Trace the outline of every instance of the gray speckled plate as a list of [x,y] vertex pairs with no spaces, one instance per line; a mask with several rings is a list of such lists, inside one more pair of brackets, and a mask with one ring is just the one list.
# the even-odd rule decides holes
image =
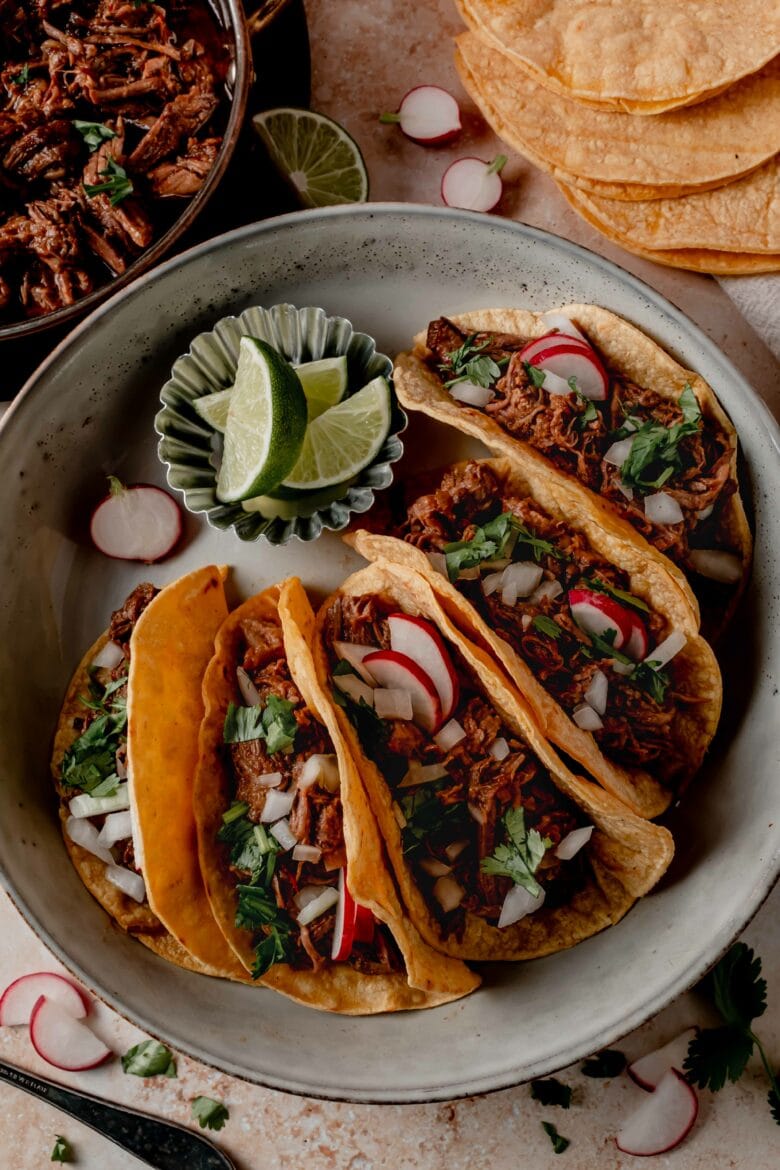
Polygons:
[[[23,913],[57,954],[109,1003],[170,1044],[229,1072],[278,1088],[336,1098],[387,1102],[435,1100],[502,1087],[559,1068],[634,1028],[694,981],[732,940],[770,888],[778,871],[780,595],[780,454],[777,429],[753,393],[711,342],[659,295],[601,258],[554,237],[498,218],[421,207],[369,205],[286,217],[246,228],[201,246],[147,275],[101,307],[53,353],[4,420],[0,437],[3,496],[0,603],[0,861],[5,883]],[[727,694],[723,727],[704,770],[671,820],[679,848],[671,874],[620,924],[570,951],[536,962],[488,969],[483,989],[466,1000],[425,1013],[351,1020],[313,1012],[262,990],[218,983],[172,968],[113,929],[80,883],[61,846],[47,768],[48,741],[68,674],[118,602],[144,576],[160,584],[207,560],[231,563],[237,592],[246,593],[294,572],[319,590],[334,586],[357,561],[335,534],[278,548],[248,543],[188,516],[186,539],[174,559],[151,569],[104,559],[84,539],[90,504],[102,493],[105,473],[164,484],[153,425],[160,386],[195,334],[253,304],[316,304],[374,335],[381,350],[393,354],[434,314],[492,305],[546,307],[576,300],[592,301],[624,314],[711,382],[740,432],[751,476],[757,524],[756,566],[745,609],[733,630],[739,665],[724,669]],[[463,455],[468,447],[443,429],[413,418],[408,443],[429,463]]]

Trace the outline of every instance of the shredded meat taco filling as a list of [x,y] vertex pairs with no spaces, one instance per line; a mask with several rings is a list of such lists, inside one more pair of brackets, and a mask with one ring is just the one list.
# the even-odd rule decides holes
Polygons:
[[[548,393],[539,372],[522,359],[520,351],[529,339],[503,334],[464,334],[446,317],[430,323],[427,335],[428,365],[445,384],[469,371],[468,360],[490,357],[493,366],[482,365],[479,384],[491,389],[493,398],[484,405],[485,413],[510,434],[539,450],[559,468],[609,500],[622,516],[654,545],[688,572],[697,572],[690,553],[697,549],[726,549],[721,523],[723,506],[736,487],[730,471],[730,448],[727,434],[710,418],[704,416],[690,387],[674,402],[628,380],[601,358],[609,378],[610,391],[605,402],[593,401],[574,390],[569,394]],[[679,506],[682,519],[669,523],[654,522],[645,515],[645,498],[661,491]],[[615,444],[634,437],[630,453],[615,454]]]
[[[225,723],[224,740],[235,782],[234,803],[224,816],[219,838],[231,847],[231,868],[237,879],[238,899],[237,925],[254,931],[256,961],[252,974],[259,978],[274,962],[286,962],[298,968],[319,970],[330,963],[336,918],[335,903],[304,925],[297,919],[318,894],[337,887],[339,870],[346,865],[339,781],[333,745],[326,730],[310,712],[290,674],[279,624],[270,621],[247,618],[242,624],[243,650],[238,672],[239,686],[250,706],[230,706]],[[366,975],[403,971],[403,960],[391,934],[383,924],[375,921],[370,941],[354,941],[347,963]],[[324,764],[317,780],[310,777],[316,770],[306,766],[315,757]],[[295,860],[294,847],[303,846],[309,860]],[[288,811],[279,799],[283,793],[292,797]],[[266,817],[274,800],[282,811]]]
[[588,866],[586,849],[565,863],[556,856],[556,849],[569,834],[586,824],[583,814],[556,786],[527,743],[511,729],[478,689],[458,652],[448,643],[447,648],[458,674],[459,698],[447,724],[456,727],[457,742],[445,749],[430,733],[408,719],[380,718],[365,700],[355,701],[338,688],[346,673],[344,660],[338,661],[335,642],[386,647],[389,641],[387,615],[398,612],[393,600],[373,594],[337,599],[329,610],[326,633],[332,652],[333,694],[355,725],[363,749],[379,768],[391,790],[406,857],[429,904],[446,933],[461,936],[467,912],[503,927],[502,910],[511,891],[519,886],[548,907],[566,903],[583,882]]

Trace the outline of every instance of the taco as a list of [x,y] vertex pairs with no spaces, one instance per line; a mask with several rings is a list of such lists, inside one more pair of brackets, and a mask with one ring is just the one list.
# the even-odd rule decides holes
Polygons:
[[610,794],[570,771],[552,748],[486,653],[456,628],[426,580],[408,567],[379,561],[349,578],[324,604],[317,619],[315,659],[321,684],[330,688],[340,736],[356,760],[411,919],[427,942],[449,954],[471,960],[524,959],[559,951],[618,921],[660,879],[671,859],[674,847],[668,830],[637,817]]
[[670,570],[684,587],[686,578],[693,607],[700,601],[708,631],[720,629],[732,612],[747,579],[751,555],[751,535],[737,486],[737,435],[708,384],[696,374],[684,369],[644,333],[603,308],[574,304],[548,315],[517,310],[487,310],[434,320],[415,340],[414,352],[398,356],[394,383],[403,406],[423,411],[483,440],[496,453],[507,457],[522,470],[534,465],[565,481],[588,508],[598,510],[599,522],[614,536],[634,536],[648,557],[663,555],[671,560]]
[[147,582],[138,586],[112,615],[109,627],[84,656],[69,685],[54,740],[52,768],[60,800],[60,815],[66,847],[85,885],[117,924],[160,955],[178,965],[212,975],[243,979],[244,972],[213,923],[197,861],[191,793],[202,713],[201,678],[213,652],[213,638],[227,613],[221,571],[212,566],[189,574],[160,591]]
[[718,723],[722,690],[719,669],[712,650],[700,635],[684,594],[656,560],[645,558],[636,542],[603,530],[579,499],[531,463],[524,474],[506,459],[463,463],[404,485],[404,497],[390,517],[385,510],[366,519],[373,532],[359,531],[348,539],[364,557],[408,565],[427,578],[452,621],[496,659],[548,739],[590,772],[598,782],[644,817],[661,814],[699,767]]
[[200,862],[214,916],[224,936],[245,969],[259,983],[312,1006],[351,1015],[431,1006],[462,996],[476,987],[480,979],[463,965],[428,948],[401,908],[379,833],[352,760],[340,740],[332,711],[315,675],[309,644],[315,618],[299,580],[292,579],[251,598],[231,613],[217,634],[215,653],[202,681],[205,707],[195,788],[195,802]]

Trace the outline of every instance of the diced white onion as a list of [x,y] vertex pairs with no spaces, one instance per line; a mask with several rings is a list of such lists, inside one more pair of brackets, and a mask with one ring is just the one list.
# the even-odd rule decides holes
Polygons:
[[623,425],[623,429],[629,432],[634,432],[638,430],[640,424],[634,421],[634,419],[630,417],[624,419]]
[[489,755],[498,761],[504,760],[510,753],[510,749],[507,740],[503,737],[497,737],[489,749]]
[[279,791],[275,789],[269,789],[263,807],[260,818],[261,823],[272,823],[288,815],[292,807],[295,795],[294,791]]
[[627,676],[631,674],[635,668],[635,663],[625,663],[613,658],[612,663],[612,670],[616,673],[623,676]]
[[96,655],[90,664],[92,668],[102,668],[108,670],[112,670],[122,662],[125,656],[122,647],[113,641],[109,640]]
[[524,631],[528,630],[532,624],[533,619],[530,614],[524,613],[521,617],[521,626]]
[[132,836],[132,817],[129,809],[109,814],[106,818],[98,838],[99,844],[109,849],[118,841],[127,839]]
[[503,570],[497,572],[491,573],[482,578],[482,588],[485,596],[490,596],[500,588],[503,582]]
[[667,493],[659,492],[645,497],[644,504],[645,516],[651,523],[666,525],[679,523],[684,520],[684,515],[680,506],[676,499]]
[[625,484],[622,479],[618,478],[615,481],[615,485],[624,496],[624,497],[630,501],[634,498],[634,488]]
[[586,703],[600,716],[604,715],[607,707],[608,689],[608,681],[607,677],[601,670],[597,670],[594,674],[584,695]]
[[541,367],[536,367],[542,369],[544,374],[543,388],[549,395],[572,395],[572,389],[567,380],[552,372]]
[[501,599],[503,604],[510,608],[516,605],[518,595],[518,589],[516,583],[504,584],[501,591]]
[[448,775],[446,768],[440,762],[429,765],[421,765],[417,760],[411,760],[406,774],[398,786],[400,788],[406,788],[418,786],[422,784],[431,783]]
[[436,745],[444,752],[448,752],[466,737],[466,732],[460,723],[454,719],[450,719],[433,738]]
[[261,703],[261,698],[259,693],[249,675],[243,667],[239,666],[236,670],[236,677],[238,687],[245,704],[250,707],[259,706]]
[[373,707],[373,688],[355,675],[333,675],[333,681],[338,689],[356,702],[365,701],[369,706]]
[[697,517],[699,521],[703,521],[709,518],[712,513],[714,509],[714,504],[710,504],[710,505],[696,513]]
[[608,448],[603,457],[603,461],[616,466],[621,467],[629,455],[636,436],[628,436],[615,442]]
[[292,860],[300,862],[307,862],[316,863],[320,861],[322,854],[320,847],[299,843],[294,846],[292,853]]
[[459,906],[465,895],[465,891],[452,876],[447,875],[438,878],[433,887],[433,895],[439,903],[445,913],[454,910]]
[[497,926],[501,929],[512,925],[528,915],[533,913],[540,908],[545,899],[545,892],[543,888],[536,897],[522,886],[514,885],[508,892],[503,903]]
[[280,819],[270,827],[269,831],[281,846],[283,850],[293,849],[298,842],[289,825],[287,819]]
[[561,860],[570,860],[588,843],[595,828],[591,825],[576,829],[567,834],[560,842],[555,851],[555,856]]
[[443,553],[434,551],[427,554],[429,562],[435,571],[448,578],[448,572],[447,568],[446,557]]
[[563,587],[558,580],[544,580],[537,587],[530,596],[530,603],[537,604],[544,598],[554,599],[563,592]]
[[453,842],[444,848],[445,856],[453,863],[468,845],[468,839],[463,839]]
[[298,915],[297,921],[300,926],[305,926],[326,912],[339,901],[339,894],[337,888],[328,886],[321,887],[318,896],[310,901]]
[[573,323],[565,314],[558,312],[552,311],[543,314],[543,324],[551,331],[556,330],[560,333],[569,336],[577,338],[587,344],[590,344],[584,336]]
[[402,689],[378,688],[374,690],[374,705],[376,713],[382,719],[398,719],[411,721],[413,717],[412,698],[411,692]]
[[485,824],[485,816],[484,812],[472,803],[467,804],[468,811],[472,818],[479,824]]
[[323,889],[322,885],[307,885],[301,887],[299,891],[293,896],[293,901],[299,911],[305,908],[311,902],[315,900],[319,896]]
[[492,388],[485,388],[467,380],[463,380],[454,384],[450,389],[451,396],[455,400],[482,410],[496,396]]
[[708,578],[726,584],[735,584],[739,582],[742,576],[742,564],[739,557],[732,553],[720,550],[693,549],[688,556],[695,571]]
[[645,657],[645,661],[648,662],[658,663],[662,667],[668,663],[672,658],[684,648],[687,642],[686,636],[679,631],[673,631]]
[[278,787],[282,782],[283,777],[281,772],[274,772],[264,773],[257,777],[258,784],[264,787],[271,788]]
[[529,596],[539,586],[544,574],[543,566],[530,562],[518,562],[509,565],[503,572],[505,585],[515,585],[517,589],[517,596],[524,598]]
[[107,847],[103,846],[99,840],[99,833],[97,827],[89,821],[79,818],[69,817],[65,824],[65,830],[68,836],[73,842],[97,857],[108,865],[112,865],[114,860]]
[[132,899],[139,903],[144,903],[146,896],[146,891],[143,877],[138,873],[112,864],[107,866],[105,873],[106,879]]
[[436,878],[446,876],[452,872],[452,867],[433,857],[426,857],[418,863],[422,869],[431,876]]
[[393,802],[392,807],[393,815],[400,829],[406,828],[407,820],[400,806],[397,802]]
[[599,730],[603,727],[603,723],[597,712],[586,703],[584,703],[575,708],[573,715],[573,720],[577,726],[584,730],[592,732]]
[[69,809],[71,816],[77,818],[91,817],[128,809],[130,805],[128,785],[126,783],[118,785],[117,791],[113,796],[95,797],[85,793],[80,794],[70,800]]
[[368,668],[364,666],[363,661],[368,654],[376,652],[380,647],[358,644],[341,641],[334,641],[334,648],[339,658],[347,662],[367,684],[373,686],[375,681]]
[[317,783],[324,789],[331,792],[339,791],[340,783],[337,755],[331,753],[325,754],[315,753],[306,760],[302,766],[298,775],[297,784],[299,788],[306,789]]

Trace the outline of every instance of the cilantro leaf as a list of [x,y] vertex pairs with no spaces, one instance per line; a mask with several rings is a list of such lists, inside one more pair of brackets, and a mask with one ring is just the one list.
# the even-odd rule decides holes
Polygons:
[[760,1017],[766,1011],[766,981],[761,976],[761,961],[745,943],[735,943],[711,972],[708,984],[716,1008],[726,1024],[736,1027],[749,1028],[753,1019]]
[[84,184],[84,190],[88,197],[92,198],[102,193],[106,193],[112,206],[116,205],[132,193],[134,189],[133,183],[122,166],[113,159],[108,159],[106,167],[99,173],[104,181],[97,184]]
[[559,1134],[555,1125],[546,1121],[541,1123],[542,1127],[549,1137],[552,1144],[554,1153],[559,1154],[563,1153],[570,1145],[570,1140]]
[[461,570],[473,568],[483,562],[513,556],[519,545],[530,552],[538,563],[543,556],[553,556],[560,560],[567,559],[551,542],[539,537],[520,522],[512,512],[505,512],[494,517],[476,530],[471,540],[451,542],[445,545],[443,550],[446,561],[449,579],[455,582]]
[[576,429],[581,432],[590,422],[595,421],[600,417],[594,401],[583,394],[578,388],[575,377],[571,377],[568,381],[569,386],[575,395],[578,403],[583,407],[575,424]]
[[130,1048],[121,1058],[122,1069],[126,1074],[142,1077],[164,1076],[168,1078],[176,1078],[177,1074],[176,1061],[170,1050],[163,1044],[153,1039],[149,1039]]
[[539,632],[556,640],[561,639],[563,631],[560,626],[552,619],[545,615],[538,615],[532,619],[532,626]]
[[593,647],[597,650],[605,657],[611,658],[625,665],[635,665],[633,660],[621,652],[615,649],[614,642],[617,636],[617,629],[609,628],[601,635],[588,631],[588,636]]
[[651,660],[638,663],[628,677],[636,686],[650,694],[654,701],[660,705],[664,703],[667,689],[670,684],[670,678],[667,672],[662,669],[659,664]]
[[28,63],[25,63],[19,73],[12,78],[12,83],[17,86],[24,87],[29,83],[30,77],[30,67]]
[[268,752],[273,754],[278,751],[289,751],[293,746],[297,725],[293,711],[295,705],[292,701],[281,699],[277,696],[271,694],[264,706],[243,707],[229,702],[224,725],[223,736],[225,743],[235,743],[246,742],[258,739],[265,739]]
[[626,1065],[626,1056],[618,1050],[604,1049],[583,1062],[581,1070],[584,1075],[593,1078],[611,1078],[618,1075]]
[[444,804],[437,798],[436,793],[450,782],[448,776],[431,784],[419,785],[400,796],[400,804],[406,823],[402,831],[403,850],[405,855],[413,855],[429,840],[435,841],[438,836],[458,837],[465,828],[468,817],[467,809],[464,803]]
[[630,450],[620,469],[620,476],[624,485],[647,491],[660,488],[672,476],[683,469],[683,457],[679,446],[686,436],[697,433],[701,428],[701,410],[691,387],[687,384],[678,402],[684,420],[669,427],[650,419],[645,421],[633,433],[633,442]]
[[553,844],[550,838],[542,838],[536,829],[526,830],[524,811],[521,807],[508,809],[502,819],[508,841],[498,845],[491,856],[481,860],[480,867],[482,872],[510,878],[514,883],[523,887],[536,897],[541,891],[541,887],[534,875],[546,851]]
[[106,125],[102,123],[85,121],[74,119],[72,125],[81,134],[85,144],[91,153],[98,149],[103,142],[116,137],[116,132]]
[[542,388],[546,377],[545,371],[540,368],[527,363],[523,363],[527,374],[534,388]]
[[230,862],[236,869],[249,872],[253,884],[269,885],[275,869],[276,856],[282,847],[267,832],[263,824],[255,824],[245,815],[249,808],[244,802],[235,802],[223,816],[223,823],[217,835],[217,839],[230,847]]
[[55,1145],[52,1152],[50,1161],[62,1163],[72,1163],[74,1160],[73,1151],[69,1142],[62,1135],[56,1135]]
[[127,716],[126,701],[117,699],[108,706],[107,701],[117,690],[126,684],[127,679],[124,675],[103,687],[93,679],[90,685],[91,697],[80,696],[80,700],[84,706],[101,712],[72,744],[64,754],[61,767],[61,781],[64,786],[77,788],[89,794],[112,795],[119,781],[116,775],[116,755],[126,731]]
[[448,354],[449,362],[439,366],[440,372],[455,375],[443,384],[448,387],[465,380],[469,381],[484,388],[490,388],[501,375],[503,366],[509,359],[502,359],[498,362],[483,352],[491,343],[492,338],[487,338],[478,345],[474,344],[477,334],[471,334],[462,345]]
[[734,1082],[740,1078],[753,1052],[753,1040],[739,1028],[725,1027],[703,1029],[691,1040],[684,1064],[684,1073],[693,1084],[716,1091],[720,1090],[728,1080]]
[[290,960],[296,951],[293,933],[295,924],[286,911],[278,906],[274,894],[268,889],[255,885],[238,885],[236,889],[238,900],[235,922],[238,927],[261,933],[255,945],[255,962],[252,969],[252,977],[256,979],[263,975],[273,964]]
[[[768,1094],[768,1103],[770,1107],[771,1114],[776,1123],[780,1126],[780,1091],[776,1088],[771,1088]],[[780,1074],[776,1074],[776,1079],[780,1079]]]
[[229,1111],[225,1105],[218,1101],[205,1096],[199,1096],[192,1101],[192,1118],[198,1121],[201,1129],[207,1128],[211,1130],[218,1131],[222,1129],[229,1118]]
[[581,585],[593,591],[600,592],[644,613],[650,613],[650,608],[645,601],[626,591],[612,586],[595,577],[582,578]]
[[252,741],[263,737],[262,707],[258,706],[247,707],[236,705],[230,701],[226,715],[223,732],[224,743],[236,743]]
[[531,1080],[530,1091],[532,1099],[538,1100],[543,1106],[559,1106],[565,1109],[569,1109],[572,1098],[572,1089],[552,1076],[548,1078]]

